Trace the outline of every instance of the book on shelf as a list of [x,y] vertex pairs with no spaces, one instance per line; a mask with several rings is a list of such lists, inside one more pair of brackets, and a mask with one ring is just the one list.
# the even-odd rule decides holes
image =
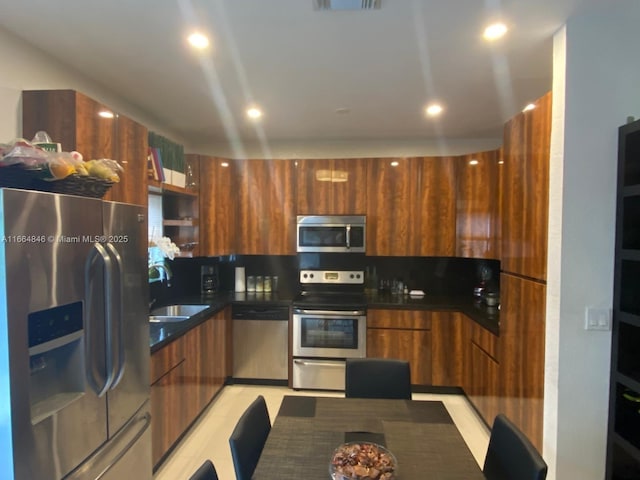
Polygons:
[[152,156],[153,161],[154,173],[155,179],[161,182],[165,182],[166,180],[165,174],[162,163],[161,154],[159,149],[154,147],[149,147],[149,150]]

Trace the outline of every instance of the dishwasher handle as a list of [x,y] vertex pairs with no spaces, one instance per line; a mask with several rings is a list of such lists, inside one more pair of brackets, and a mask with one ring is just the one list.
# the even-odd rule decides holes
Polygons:
[[232,320],[289,320],[289,307],[266,307],[232,306]]

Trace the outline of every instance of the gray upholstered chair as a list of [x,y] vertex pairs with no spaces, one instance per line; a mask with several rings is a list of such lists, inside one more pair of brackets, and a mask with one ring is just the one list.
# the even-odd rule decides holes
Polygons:
[[350,398],[373,398],[396,399],[411,399],[411,385],[410,366],[407,361],[391,359],[369,358],[355,358],[346,360],[345,387],[345,397]]
[[546,480],[548,467],[542,457],[527,437],[504,414],[499,414],[494,421],[484,465],[483,472],[487,480]]
[[259,395],[245,411],[238,421],[229,439],[232,457],[237,480],[250,480],[256,467],[268,436],[270,432],[271,426],[269,415],[264,397]]

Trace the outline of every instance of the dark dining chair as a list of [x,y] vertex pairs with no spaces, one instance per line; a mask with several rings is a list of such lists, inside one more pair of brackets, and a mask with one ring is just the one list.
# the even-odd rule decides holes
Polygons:
[[211,460],[206,460],[196,471],[188,480],[218,480],[218,476],[214,466]]
[[346,360],[345,389],[345,397],[350,398],[372,398],[395,399],[411,399],[411,379],[409,362],[401,360],[374,358],[355,358]]
[[271,429],[271,425],[266,403],[264,397],[260,394],[245,411],[238,421],[229,439],[232,457],[237,480],[250,480],[256,467],[265,443]]
[[487,480],[509,480],[513,479],[524,480],[546,480],[548,467],[542,457],[522,431],[503,414],[499,414],[495,418],[492,429],[488,448],[483,468],[483,472]]

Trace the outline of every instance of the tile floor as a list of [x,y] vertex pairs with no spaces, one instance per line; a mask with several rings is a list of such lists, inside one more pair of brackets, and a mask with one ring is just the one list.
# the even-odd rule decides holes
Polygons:
[[[245,385],[234,385],[225,387],[158,470],[154,476],[154,480],[187,480],[194,471],[208,458],[214,462],[220,480],[234,480],[235,476],[229,448],[228,439],[239,417],[253,400],[261,393],[265,398],[272,422],[278,411],[283,395],[343,396],[342,394],[325,392],[297,392],[285,387],[253,386]],[[479,465],[482,465],[489,440],[489,431],[470,405],[464,396],[457,395],[413,394],[414,400],[442,400]]]

